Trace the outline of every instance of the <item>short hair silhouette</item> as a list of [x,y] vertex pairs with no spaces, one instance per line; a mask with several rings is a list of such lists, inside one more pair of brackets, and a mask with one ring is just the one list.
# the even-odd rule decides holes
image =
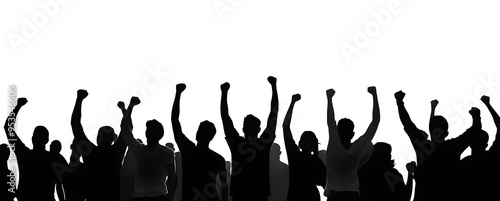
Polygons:
[[214,124],[212,122],[205,120],[199,124],[198,130],[196,134],[196,139],[198,142],[205,143],[210,142],[214,137],[216,133],[216,128]]
[[98,130],[97,141],[98,146],[105,145],[111,145],[113,142],[115,138],[115,134],[116,135],[113,128],[109,126],[103,126]]
[[62,148],[61,142],[59,140],[55,140],[51,142],[50,147],[50,152],[53,153],[60,153],[60,152]]
[[260,129],[261,122],[258,118],[253,115],[249,114],[244,119],[243,126],[243,130],[245,137],[257,137],[258,133],[260,132],[261,128]]
[[36,127],[35,128],[33,132],[32,141],[32,142],[34,146],[44,146],[48,143],[49,139],[49,131],[43,126],[38,126]]
[[158,121],[155,119],[153,119],[146,122],[146,137],[148,141],[158,141],[162,138],[163,138],[164,133],[164,129],[162,124]]

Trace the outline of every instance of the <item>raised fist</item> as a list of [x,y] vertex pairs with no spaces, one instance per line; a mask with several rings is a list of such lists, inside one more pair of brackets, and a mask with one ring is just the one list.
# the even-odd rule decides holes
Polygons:
[[439,101],[436,99],[434,100],[432,100],[431,103],[431,107],[434,108],[438,105]]
[[416,168],[416,162],[414,161],[412,161],[406,164],[406,168],[408,172],[408,174],[410,174],[414,172]]
[[125,105],[124,102],[120,101],[117,103],[117,106],[121,109],[125,109]]
[[77,96],[79,99],[83,99],[87,97],[88,96],[88,92],[87,91],[83,89],[79,89],[77,92]]
[[223,83],[221,86],[221,90],[224,91],[228,91],[230,87],[230,84],[227,82]]
[[397,91],[399,92],[396,92],[394,96],[395,96],[396,100],[401,101],[402,101],[405,96],[405,93],[401,91]]
[[481,97],[481,101],[486,104],[488,104],[490,101],[490,97],[485,95],[484,95]]
[[22,97],[20,98],[18,98],[17,101],[17,106],[20,107],[25,105],[28,101],[26,98]]
[[271,85],[275,85],[277,81],[277,79],[275,77],[271,76],[270,75],[267,79],[268,81]]
[[376,93],[376,87],[375,86],[371,86],[367,88],[367,90],[370,94],[375,95]]
[[469,113],[473,116],[480,116],[480,110],[478,108],[474,107],[472,107],[469,111]]
[[176,88],[177,92],[182,92],[186,89],[186,85],[184,83],[180,83],[176,85]]
[[299,94],[294,94],[292,97],[292,101],[295,102],[300,100],[301,99],[301,95]]
[[328,89],[326,92],[328,98],[330,98],[334,96],[335,92],[335,90],[333,89]]
[[130,101],[130,104],[135,106],[136,105],[140,104],[140,102],[141,102],[139,98],[135,96],[133,96]]

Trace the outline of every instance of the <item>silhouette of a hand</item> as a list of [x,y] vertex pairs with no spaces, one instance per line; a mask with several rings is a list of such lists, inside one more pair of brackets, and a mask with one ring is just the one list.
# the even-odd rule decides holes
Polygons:
[[276,85],[277,79],[275,77],[271,76],[270,75],[267,79],[270,84],[272,85]]
[[139,98],[135,96],[133,96],[130,101],[130,104],[135,106],[136,105],[140,104],[140,102],[141,102]]
[[292,101],[295,102],[300,100],[301,99],[301,95],[299,94],[294,94],[292,97]]
[[28,101],[26,98],[22,97],[20,98],[18,98],[17,101],[17,106],[20,107],[24,106]]
[[117,105],[120,109],[125,110],[125,106],[124,102],[120,101],[117,103]]
[[437,99],[431,101],[431,106],[432,108],[436,108],[439,102]]
[[184,83],[180,83],[176,85],[176,88],[177,92],[182,92],[186,89],[186,85]]
[[405,93],[401,91],[399,91],[394,94],[396,95],[394,95],[397,101],[402,101],[405,96]]
[[88,92],[87,91],[83,89],[79,89],[77,92],[77,98],[80,99],[84,99],[88,96]]
[[485,104],[489,104],[490,102],[490,97],[485,95],[484,94],[481,98],[481,101]]
[[408,174],[411,174],[415,171],[416,167],[416,162],[414,161],[412,161],[406,164],[406,168],[408,172]]
[[227,82],[223,83],[221,86],[221,90],[224,91],[228,91],[230,87],[230,84]]
[[370,94],[375,95],[376,93],[376,87],[375,86],[371,86],[367,88],[367,90]]
[[480,116],[480,110],[476,107],[472,107],[469,111],[469,113],[473,116]]
[[328,89],[326,92],[328,98],[332,98],[334,96],[335,92],[335,90],[333,89]]

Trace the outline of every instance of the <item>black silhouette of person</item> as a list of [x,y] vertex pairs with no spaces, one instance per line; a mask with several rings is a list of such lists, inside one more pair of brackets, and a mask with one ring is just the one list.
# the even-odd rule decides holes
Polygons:
[[461,160],[461,175],[462,177],[460,182],[461,188],[460,192],[463,200],[488,200],[494,197],[498,197],[497,192],[499,186],[496,182],[500,179],[498,162],[500,158],[500,152],[498,139],[499,135],[500,117],[490,103],[490,96],[482,96],[481,100],[488,109],[493,119],[494,123],[497,128],[495,139],[489,150],[486,150],[488,144],[489,136],[487,132],[478,128],[476,130],[470,146],[471,150],[471,155],[466,157]]
[[270,151],[270,188],[271,194],[268,198],[269,201],[286,201],[288,192],[289,184],[289,169],[288,165],[280,160],[280,155],[282,154],[280,145],[274,142]]
[[[127,150],[125,151],[125,155],[123,159],[122,164],[120,175],[120,201],[134,201],[135,182],[135,178],[136,164],[137,162],[134,155],[129,151],[127,146]],[[126,110],[124,102],[120,101],[116,104],[121,111],[123,116],[124,114],[125,116]],[[135,139],[141,144],[143,142],[139,139]],[[133,124],[129,128],[133,130]]]
[[[33,149],[30,150],[21,140],[13,128],[17,119],[19,110],[28,102],[26,98],[19,98],[17,101],[17,105],[7,118],[4,127],[9,143],[14,144],[14,148],[19,168],[19,183],[16,195],[18,201],[31,201],[35,200],[46,201],[54,201],[55,188],[62,188],[62,184],[52,166],[53,162],[65,163],[65,161],[57,161],[53,154],[47,151],[45,147],[49,140],[49,131],[43,126],[39,126],[35,127],[32,137]],[[65,195],[58,195],[59,198]],[[57,190],[58,193],[63,191]]]
[[478,111],[473,109],[469,111],[473,119],[473,125],[468,130],[458,137],[453,139],[445,140],[448,135],[448,121],[442,116],[434,115],[438,100],[431,101],[431,115],[429,125],[430,136],[431,140],[428,139],[428,134],[424,131],[420,130],[412,121],[404,105],[403,100],[405,96],[405,92],[399,91],[395,93],[400,119],[409,138],[417,154],[417,166],[414,174],[416,183],[414,201],[421,201],[444,200],[458,200],[456,190],[458,188],[456,178],[458,174],[458,170],[461,155],[466,148],[470,146],[475,129],[481,127],[480,117]]
[[272,87],[271,110],[268,117],[266,127],[260,137],[258,135],[261,130],[260,125],[260,120],[256,117],[252,115],[247,115],[244,120],[243,127],[244,137],[241,137],[235,128],[229,115],[227,99],[230,86],[227,82],[221,85],[221,114],[226,140],[231,151],[232,163],[231,183],[230,192],[233,201],[267,201],[270,194],[269,173],[269,157],[270,149],[276,136],[275,133],[277,121],[278,107],[278,98],[276,84],[276,78],[269,76],[268,81]]
[[[49,151],[57,161],[63,162],[65,162],[61,164],[68,168],[68,163],[67,163],[65,158],[60,154],[61,148],[62,150],[62,145],[60,141],[58,140],[53,140],[50,145]],[[56,189],[59,200],[65,200],[65,194],[63,188],[57,188]],[[64,178],[65,174],[61,177]],[[63,184],[63,187],[66,185],[67,184]],[[64,182],[64,179],[63,180]]]
[[103,126],[98,131],[97,142],[97,146],[92,143],[87,137],[81,124],[82,108],[82,102],[88,95],[88,91],[81,89],[77,91],[77,96],[73,112],[71,118],[71,123],[74,139],[73,147],[74,145],[81,156],[82,156],[85,169],[84,191],[88,201],[102,200],[109,201],[118,201],[120,197],[120,171],[125,151],[127,147],[121,135],[115,141],[116,135],[113,128],[109,126]]
[[[0,171],[3,177],[2,182],[3,180],[3,187],[1,190],[0,195],[0,199],[3,201],[3,200],[8,201],[13,201],[14,199],[16,190],[15,187],[10,185],[12,183],[14,186],[15,182],[15,178],[14,173],[9,170],[7,163],[8,160],[10,156],[10,149],[8,145],[6,144],[0,144]],[[14,181],[11,181],[11,177],[12,179]]]
[[407,184],[404,183],[403,177],[399,171],[394,168],[395,164],[391,156],[392,148],[390,144],[379,142],[374,145],[373,152],[369,160],[361,166],[358,172],[360,184],[360,196],[362,201],[377,201],[381,200],[388,201],[409,201],[411,197],[413,184],[412,174],[410,171],[408,174]]
[[373,96],[373,103],[372,120],[365,133],[354,142],[351,143],[354,133],[354,125],[352,121],[348,119],[342,119],[337,123],[335,119],[332,101],[335,92],[332,88],[326,91],[327,97],[327,119],[329,131],[329,141],[327,149],[327,183],[325,193],[329,200],[341,201],[346,200],[360,200],[359,189],[358,169],[370,158],[373,149],[373,145],[371,141],[376,133],[380,120],[380,112],[376,88],[372,86],[368,88],[368,92]]
[[[179,119],[180,111],[180,100],[182,92],[186,89],[186,85],[181,83],[176,85],[176,94],[172,109],[171,119],[173,130],[175,140],[183,157],[182,175],[183,183],[182,201],[202,200],[209,201],[218,201],[221,197],[223,201],[227,201],[227,189],[225,165],[225,161],[223,157],[209,148],[209,144],[216,134],[216,129],[213,123],[206,121],[201,122],[196,133],[196,144],[189,140],[183,132]],[[217,179],[221,180],[221,186],[217,186]]]
[[175,158],[174,160],[175,168],[175,172],[177,180],[176,189],[174,197],[174,201],[180,201],[182,198],[182,157],[180,152],[178,150],[177,153],[174,144],[170,142],[167,142],[165,145],[166,147],[171,149],[174,153]]
[[316,201],[320,201],[320,195],[317,186],[321,186],[325,189],[326,179],[326,169],[324,164],[318,155],[318,140],[312,131],[306,131],[301,135],[298,147],[293,138],[290,126],[295,103],[301,99],[300,94],[294,94],[285,118],[283,125],[284,141],[288,157],[289,169],[289,178],[288,201],[300,201],[305,200]]
[[120,134],[128,146],[130,153],[134,154],[137,162],[136,167],[134,200],[139,201],[169,201],[173,200],[175,189],[176,179],[174,163],[174,154],[172,150],[158,143],[163,138],[164,132],[163,125],[155,119],[146,122],[146,135],[147,141],[146,145],[142,145],[135,139],[131,129],[132,121],[130,116],[134,106],[140,103],[140,99],[137,97],[132,97],[130,103],[121,123],[121,130]]

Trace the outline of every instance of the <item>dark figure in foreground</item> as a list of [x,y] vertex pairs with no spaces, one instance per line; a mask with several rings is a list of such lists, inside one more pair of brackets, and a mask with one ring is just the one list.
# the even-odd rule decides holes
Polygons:
[[461,200],[488,200],[494,197],[498,197],[497,193],[498,189],[497,181],[500,179],[500,175],[498,162],[500,158],[500,148],[498,139],[500,135],[499,129],[500,127],[500,117],[490,103],[490,98],[487,96],[482,96],[481,100],[488,109],[492,117],[497,130],[494,141],[489,150],[486,150],[488,144],[489,136],[487,132],[483,130],[476,130],[470,147],[471,149],[471,155],[466,157],[461,160],[460,174],[461,178],[460,184]]
[[379,142],[375,144],[373,152],[370,158],[358,171],[360,183],[360,196],[362,201],[378,201],[382,200],[387,201],[409,201],[412,195],[413,181],[411,169],[408,170],[408,176],[406,186],[402,176],[397,169],[394,168],[395,164],[391,157],[392,147],[386,143]]
[[429,124],[430,140],[427,133],[417,128],[411,119],[404,105],[403,99],[405,95],[401,90],[395,93],[400,119],[409,138],[417,154],[417,167],[415,171],[415,176],[416,186],[414,200],[419,201],[448,200],[456,200],[456,189],[458,189],[456,178],[458,174],[458,169],[460,161],[460,157],[464,150],[471,144],[473,137],[475,131],[480,130],[481,126],[479,111],[476,107],[469,111],[473,119],[473,125],[465,133],[454,139],[444,140],[448,135],[448,121],[442,116],[438,116],[434,115],[438,100],[431,101],[431,115]]
[[[176,85],[176,93],[171,116],[173,131],[175,140],[184,158],[183,162],[182,171],[183,184],[182,201],[188,201],[199,200],[212,201],[227,200],[227,187],[225,165],[225,161],[223,157],[209,148],[209,144],[216,134],[216,129],[213,123],[206,121],[201,122],[196,133],[196,144],[189,140],[183,132],[179,119],[180,111],[180,100],[182,92],[186,89],[185,83]],[[219,187],[216,180],[219,179],[221,184]],[[205,191],[209,188],[216,192]]]
[[87,90],[77,90],[77,97],[71,119],[71,124],[74,137],[73,146],[74,146],[83,153],[79,153],[83,158],[85,169],[85,174],[84,189],[86,197],[88,201],[118,201],[120,197],[120,171],[126,148],[126,145],[121,134],[115,142],[116,135],[113,128],[109,126],[103,126],[98,131],[97,142],[97,146],[92,143],[87,137],[81,123],[81,118],[82,102],[88,95]]
[[270,152],[270,186],[271,194],[268,199],[271,201],[286,201],[288,192],[289,184],[289,168],[287,164],[281,161],[280,157],[282,153],[280,145],[276,143],[273,143]]
[[130,116],[134,106],[140,103],[139,97],[132,97],[128,108],[121,122],[121,135],[123,135],[124,140],[129,147],[130,153],[134,154],[137,161],[136,168],[135,190],[134,195],[136,201],[172,201],[175,190],[176,178],[174,166],[174,154],[172,150],[159,144],[160,139],[164,136],[164,130],[162,124],[154,119],[146,122],[146,131],[147,145],[141,145],[134,137],[131,129],[132,121]]
[[284,140],[287,152],[289,165],[289,178],[288,201],[301,201],[305,200],[316,201],[320,201],[320,195],[317,186],[321,186],[325,189],[326,179],[326,169],[324,164],[318,155],[318,140],[312,131],[304,131],[300,139],[298,147],[293,138],[290,126],[293,110],[295,103],[301,99],[299,94],[292,95],[292,100],[284,121],[283,126]]
[[20,179],[18,189],[16,193],[17,199],[20,201],[31,201],[35,200],[40,201],[54,201],[55,187],[58,189],[58,197],[61,198],[65,195],[61,195],[62,181],[58,179],[58,177],[52,164],[56,162],[64,165],[67,161],[57,161],[58,159],[54,157],[54,155],[47,151],[45,147],[49,140],[49,131],[43,126],[38,126],[34,129],[32,139],[33,147],[32,151],[25,145],[14,130],[14,126],[17,119],[19,110],[27,103],[27,98],[18,98],[16,107],[9,115],[6,120],[4,127],[5,132],[10,143],[15,145],[15,152],[19,168]]
[[241,137],[235,128],[229,115],[227,99],[229,87],[229,83],[225,83],[221,85],[221,114],[226,140],[230,149],[232,157],[232,169],[230,193],[234,201],[266,201],[270,195],[269,172],[269,157],[270,149],[276,136],[275,133],[277,123],[278,105],[278,98],[276,84],[276,78],[269,76],[268,81],[272,88],[271,109],[267,121],[266,127],[260,137],[257,136],[261,130],[260,125],[260,120],[256,117],[252,115],[245,116],[243,130],[245,137]]
[[[15,187],[15,180],[14,172],[11,173],[11,172],[8,168],[7,162],[9,158],[10,154],[10,149],[7,144],[1,144],[0,147],[0,173],[1,173],[3,177],[2,181],[4,182],[2,184],[3,186],[0,192],[0,200],[10,201],[14,201],[13,200],[15,196],[15,192],[18,190]],[[10,181],[12,177],[14,181]]]
[[327,97],[327,119],[329,131],[329,141],[327,149],[327,184],[324,195],[328,197],[328,201],[360,200],[359,189],[358,169],[370,158],[373,149],[373,145],[371,141],[376,133],[380,120],[380,113],[377,94],[375,87],[368,87],[368,92],[373,96],[373,104],[372,121],[363,136],[359,137],[355,142],[351,143],[354,133],[354,125],[352,121],[348,119],[342,119],[337,123],[335,119],[332,101],[335,92],[332,88],[326,91]]

